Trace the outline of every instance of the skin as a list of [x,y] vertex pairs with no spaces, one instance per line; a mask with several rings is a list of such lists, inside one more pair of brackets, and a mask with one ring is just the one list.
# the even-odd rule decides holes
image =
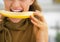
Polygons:
[[[46,22],[43,15],[40,11],[36,10],[34,13],[34,15],[38,16],[40,19],[38,19],[33,16],[30,17],[31,21],[34,25],[35,26],[39,28],[38,32],[36,28],[34,28],[34,29],[36,37],[36,42],[48,42],[48,30]],[[4,0],[5,6],[5,10],[10,11],[10,9],[13,10],[19,10],[28,11],[31,4],[32,5],[34,1],[35,0]],[[21,19],[10,18],[8,19],[14,23],[17,23],[21,21]],[[0,15],[0,18],[3,18],[2,17],[2,15]],[[3,20],[0,19],[0,20],[1,21]]]

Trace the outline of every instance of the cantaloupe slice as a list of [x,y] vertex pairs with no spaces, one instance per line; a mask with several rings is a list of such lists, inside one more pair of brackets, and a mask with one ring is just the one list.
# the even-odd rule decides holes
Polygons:
[[1,14],[6,17],[13,18],[20,18],[25,19],[26,18],[30,18],[30,15],[33,15],[33,12],[29,11],[30,12],[12,12],[4,10],[0,10],[0,14]]

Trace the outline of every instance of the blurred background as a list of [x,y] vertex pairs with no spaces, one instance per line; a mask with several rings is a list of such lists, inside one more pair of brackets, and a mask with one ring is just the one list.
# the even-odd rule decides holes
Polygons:
[[[49,41],[47,42],[60,42],[60,0],[37,0],[38,3],[42,9],[42,13],[43,13],[48,25],[48,29]],[[3,0],[0,0],[0,10],[3,9],[4,9],[4,5]]]

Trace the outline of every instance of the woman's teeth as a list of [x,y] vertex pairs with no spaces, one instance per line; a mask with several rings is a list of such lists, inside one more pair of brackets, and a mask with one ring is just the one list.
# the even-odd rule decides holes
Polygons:
[[14,12],[18,12],[22,10],[13,10]]
[[24,10],[11,10],[9,11],[16,12],[22,12]]

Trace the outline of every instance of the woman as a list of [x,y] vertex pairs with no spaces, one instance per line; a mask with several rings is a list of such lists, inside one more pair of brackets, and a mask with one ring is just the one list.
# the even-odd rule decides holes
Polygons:
[[2,15],[0,15],[0,42],[48,42],[48,30],[47,32],[48,28],[47,30],[47,25],[44,19],[44,17],[41,12],[41,10],[38,5],[36,1],[38,0],[4,0],[5,6],[5,10],[15,12],[19,12],[30,11],[34,11],[34,15],[36,16],[30,16],[30,18],[26,19],[20,19],[12,18],[4,17],[4,19]]

